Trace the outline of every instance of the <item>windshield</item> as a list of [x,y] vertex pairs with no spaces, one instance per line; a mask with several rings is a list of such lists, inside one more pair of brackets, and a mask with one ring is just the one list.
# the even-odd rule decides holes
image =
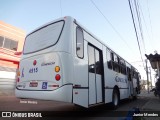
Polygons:
[[27,54],[39,51],[52,46],[56,44],[58,41],[60,37],[61,33],[63,29],[64,23],[64,21],[60,21],[53,23],[43,27],[30,34],[26,37],[26,39],[23,52],[25,54]]

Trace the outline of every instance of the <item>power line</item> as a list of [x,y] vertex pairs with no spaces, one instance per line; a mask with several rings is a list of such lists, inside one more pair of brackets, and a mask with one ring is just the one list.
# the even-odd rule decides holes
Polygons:
[[[142,43],[144,50],[145,54],[146,52],[146,51],[144,39],[143,31],[142,26],[140,13],[139,9],[139,5],[138,0],[136,3],[136,0],[133,0],[135,2],[133,3],[132,4],[132,0],[131,0],[130,3],[131,3],[131,7],[133,15],[134,20],[137,21],[137,25],[135,21],[135,23],[136,29],[137,27],[140,29],[138,29],[140,33],[139,35],[137,31],[137,33],[138,39],[140,37],[142,39]],[[137,19],[134,18],[138,17],[137,18]],[[134,13],[135,10],[135,15]]]
[[142,26],[140,13],[139,9],[139,5],[138,0],[136,3],[136,0],[134,0],[135,8],[136,8],[136,12],[138,20],[139,27],[141,36],[144,49],[144,50],[146,54],[146,51],[144,39]]
[[[141,4],[139,4],[139,6],[142,16],[146,30],[149,40],[151,40],[151,36],[149,34],[148,29],[146,23],[145,18],[143,14],[143,12],[141,8]],[[152,42],[150,42],[150,44],[153,50],[153,47],[154,49]]]
[[136,35],[136,37],[137,41],[140,54],[142,62],[143,62],[143,67],[145,68],[142,56],[141,49],[140,45],[137,31],[135,22],[132,9],[130,0],[128,0],[131,13],[132,17],[132,21],[133,21],[134,28]]
[[100,13],[104,18],[107,22],[108,24],[109,22],[109,24],[116,33],[120,38],[127,46],[131,51],[131,47],[129,47],[129,46],[122,36],[121,35],[112,24],[108,19],[102,12],[98,7],[93,1],[94,0],[90,0],[91,2]]

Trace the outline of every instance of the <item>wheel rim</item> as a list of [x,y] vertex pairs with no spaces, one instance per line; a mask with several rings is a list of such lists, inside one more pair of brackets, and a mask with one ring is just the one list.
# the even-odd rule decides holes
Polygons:
[[115,92],[114,97],[114,101],[113,101],[115,106],[119,105],[118,104],[118,96]]

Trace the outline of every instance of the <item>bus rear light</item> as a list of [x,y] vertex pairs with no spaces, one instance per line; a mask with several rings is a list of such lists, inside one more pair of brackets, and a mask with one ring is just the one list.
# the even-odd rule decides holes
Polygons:
[[18,78],[20,75],[20,71],[18,69],[17,74]]
[[47,87],[59,87],[59,85],[50,85]]
[[20,80],[18,76],[17,78],[17,82],[21,81]]
[[60,67],[58,66],[55,67],[55,72],[59,72],[60,71]]
[[52,87],[59,87],[59,85],[52,85]]
[[58,82],[60,80],[61,76],[58,74],[56,74],[55,78]]
[[33,62],[34,67],[37,63],[37,61],[35,59]]

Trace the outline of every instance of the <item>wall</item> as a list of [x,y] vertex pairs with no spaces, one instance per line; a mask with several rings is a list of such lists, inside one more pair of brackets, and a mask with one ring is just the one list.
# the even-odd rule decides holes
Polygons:
[[[14,89],[16,81],[16,72],[18,67],[19,61],[21,56],[19,55],[15,55],[15,52],[19,52],[23,50],[23,46],[25,37],[25,31],[22,30],[18,28],[8,24],[2,21],[0,21],[0,36],[4,37],[4,39],[10,39],[18,42],[18,45],[17,50],[13,50],[5,48],[4,46],[0,46],[0,93],[1,95],[2,91],[6,91],[10,89]],[[4,42],[3,43],[4,45]]]

